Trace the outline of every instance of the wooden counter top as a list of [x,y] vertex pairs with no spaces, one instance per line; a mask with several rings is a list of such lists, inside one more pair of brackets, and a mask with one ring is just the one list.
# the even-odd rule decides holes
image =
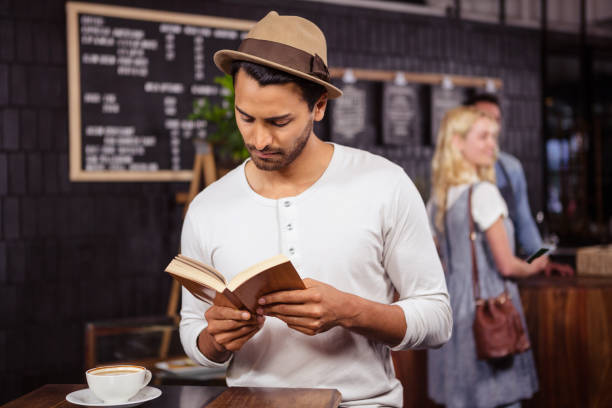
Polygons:
[[580,276],[567,277],[538,275],[526,279],[516,280],[520,288],[612,288],[612,277],[602,276],[604,277]]

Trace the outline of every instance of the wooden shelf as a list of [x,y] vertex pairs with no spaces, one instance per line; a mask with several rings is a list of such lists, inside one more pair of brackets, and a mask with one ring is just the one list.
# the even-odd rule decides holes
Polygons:
[[[498,78],[482,77],[475,77],[437,73],[419,73],[399,71],[350,68],[355,78],[359,80],[390,82],[394,81],[398,73],[403,74],[408,83],[415,83],[437,85],[441,84],[445,77],[449,78],[455,86],[468,87],[486,87],[488,81],[492,81],[496,89],[500,90],[503,86],[502,80]],[[348,68],[332,68],[328,69],[332,78],[342,78]]]

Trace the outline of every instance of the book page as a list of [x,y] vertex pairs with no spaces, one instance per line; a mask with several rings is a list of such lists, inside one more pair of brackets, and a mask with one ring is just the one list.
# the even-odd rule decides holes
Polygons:
[[211,266],[203,263],[195,259],[186,256],[179,253],[175,258],[182,262],[186,263],[194,267],[203,271],[214,275],[225,284],[227,283],[225,277],[217,270]]
[[201,269],[190,263],[185,262],[175,258],[170,263],[166,268],[165,271],[176,277],[188,289],[190,288],[183,282],[189,281],[196,285],[205,286],[215,290],[218,292],[223,292],[226,287],[224,281],[220,280],[216,275],[205,269]]

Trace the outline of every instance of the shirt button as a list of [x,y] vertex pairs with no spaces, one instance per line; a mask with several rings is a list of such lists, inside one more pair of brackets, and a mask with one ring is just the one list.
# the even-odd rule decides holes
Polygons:
[[289,247],[289,252],[292,256],[295,252],[295,249],[292,247],[290,249]]
[[290,201],[284,201],[284,206],[286,207],[290,207],[291,203]]
[[291,223],[287,224],[287,228],[286,226],[287,230],[291,231],[292,229],[293,231],[293,227]]

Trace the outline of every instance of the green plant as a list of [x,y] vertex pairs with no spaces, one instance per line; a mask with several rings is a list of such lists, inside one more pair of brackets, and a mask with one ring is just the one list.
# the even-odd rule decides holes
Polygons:
[[234,104],[234,93],[233,80],[231,76],[227,75],[215,77],[213,81],[222,87],[222,104],[212,104],[208,98],[204,98],[194,101],[193,108],[193,112],[189,115],[189,119],[194,120],[202,119],[208,121],[208,134],[206,140],[212,144],[219,161],[224,165],[228,165],[232,166],[237,164],[249,157],[248,150],[245,148],[243,140],[236,123]]

